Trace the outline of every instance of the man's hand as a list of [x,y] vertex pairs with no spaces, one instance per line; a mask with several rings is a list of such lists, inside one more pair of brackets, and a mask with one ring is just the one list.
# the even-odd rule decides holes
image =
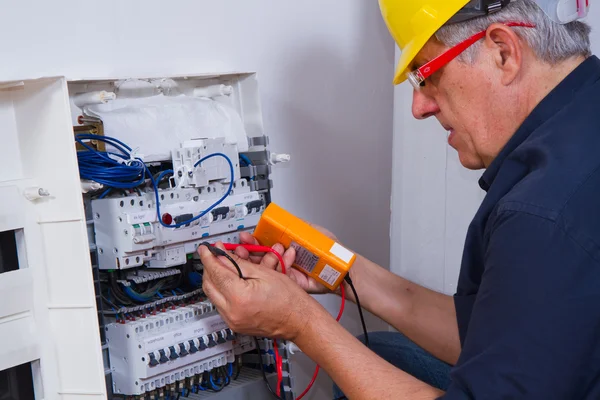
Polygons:
[[[291,267],[295,260],[295,250],[291,248],[284,252],[284,248],[281,244],[277,244],[272,248],[282,255],[286,268],[286,272],[290,279],[297,283],[302,289],[311,294],[324,294],[331,293],[330,290],[312,278],[297,270]],[[250,260],[256,264],[269,265],[281,272],[281,268],[277,260],[276,256],[270,253],[265,254],[250,254],[244,247],[239,247],[234,251],[241,259]],[[244,244],[259,245],[258,241],[250,234],[246,232],[240,233],[240,242]],[[314,225],[311,226],[333,239],[337,240],[333,234],[324,228]]]
[[[320,305],[289,277],[275,270],[277,260],[266,256],[261,259],[261,264],[256,264],[232,254],[232,257],[239,266],[245,279],[241,279],[232,264],[225,257],[216,257],[204,246],[200,246],[198,250],[204,268],[203,283],[203,290],[217,308],[221,316],[233,331],[243,334],[295,340],[309,322],[312,312]],[[219,248],[223,249],[222,244],[216,244]],[[290,260],[289,253],[286,261]]]

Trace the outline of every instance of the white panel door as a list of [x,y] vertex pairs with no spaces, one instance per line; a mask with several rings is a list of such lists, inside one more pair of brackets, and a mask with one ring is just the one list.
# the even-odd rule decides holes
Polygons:
[[31,362],[35,385],[36,398],[49,400],[58,399],[106,399],[106,394],[97,314],[86,228],[70,115],[66,82],[64,78],[51,78],[0,84],[0,130],[3,139],[0,148],[0,231],[5,235],[14,235],[18,260],[0,269],[8,272],[0,273],[0,344],[0,370]]

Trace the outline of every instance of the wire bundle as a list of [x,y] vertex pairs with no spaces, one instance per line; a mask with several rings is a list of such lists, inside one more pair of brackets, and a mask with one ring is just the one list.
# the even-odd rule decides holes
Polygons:
[[[147,168],[141,159],[132,156],[132,149],[124,143],[114,138],[90,134],[79,134],[75,136],[75,141],[87,150],[77,152],[80,175],[81,178],[91,180],[102,184],[108,187],[120,189],[132,189],[145,183]],[[90,140],[101,141],[115,148],[120,153],[99,151],[91,147],[85,142]]]
[[[110,137],[91,134],[77,134],[74,140],[87,150],[77,152],[80,177],[100,183],[109,188],[99,198],[105,197],[112,189],[133,189],[145,184],[148,178],[155,193],[157,220],[164,228],[178,228],[189,224],[202,218],[225,200],[232,192],[235,176],[233,164],[229,157],[222,153],[216,153],[205,156],[194,164],[195,169],[202,163],[214,157],[222,157],[228,162],[230,173],[230,181],[226,191],[220,199],[198,215],[186,221],[182,221],[174,224],[167,224],[162,219],[160,208],[159,190],[158,185],[164,177],[174,174],[173,170],[166,170],[159,173],[155,178],[143,160],[136,156],[131,148],[120,140]],[[93,141],[103,142],[115,148],[121,153],[99,151],[89,146],[85,141]]]

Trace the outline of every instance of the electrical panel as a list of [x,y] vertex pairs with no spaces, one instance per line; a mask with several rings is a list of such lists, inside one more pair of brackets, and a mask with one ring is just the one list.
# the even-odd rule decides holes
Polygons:
[[[240,232],[252,232],[271,198],[271,169],[273,165],[291,160],[288,154],[271,153],[268,137],[263,132],[257,81],[254,74],[213,75],[109,80],[71,81],[69,85],[71,113],[86,215],[91,255],[93,260],[101,335],[103,341],[109,398],[174,400],[178,398],[231,390],[231,399],[236,397],[232,383],[240,374],[254,380],[268,379],[275,368],[273,341],[241,336],[229,328],[202,291],[202,266],[196,252],[199,244],[221,242],[238,243]],[[284,356],[286,375],[281,398],[293,399],[293,392],[288,363]],[[263,395],[255,394],[252,399],[270,395],[264,388]],[[279,350],[285,356],[286,350],[283,345]]]

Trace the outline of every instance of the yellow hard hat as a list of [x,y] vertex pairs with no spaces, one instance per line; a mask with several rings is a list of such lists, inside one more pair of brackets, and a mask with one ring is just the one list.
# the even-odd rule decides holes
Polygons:
[[409,72],[408,68],[416,56],[432,36],[457,13],[471,1],[467,0],[379,0],[382,15],[391,34],[402,52],[393,83],[397,85],[405,81]]

